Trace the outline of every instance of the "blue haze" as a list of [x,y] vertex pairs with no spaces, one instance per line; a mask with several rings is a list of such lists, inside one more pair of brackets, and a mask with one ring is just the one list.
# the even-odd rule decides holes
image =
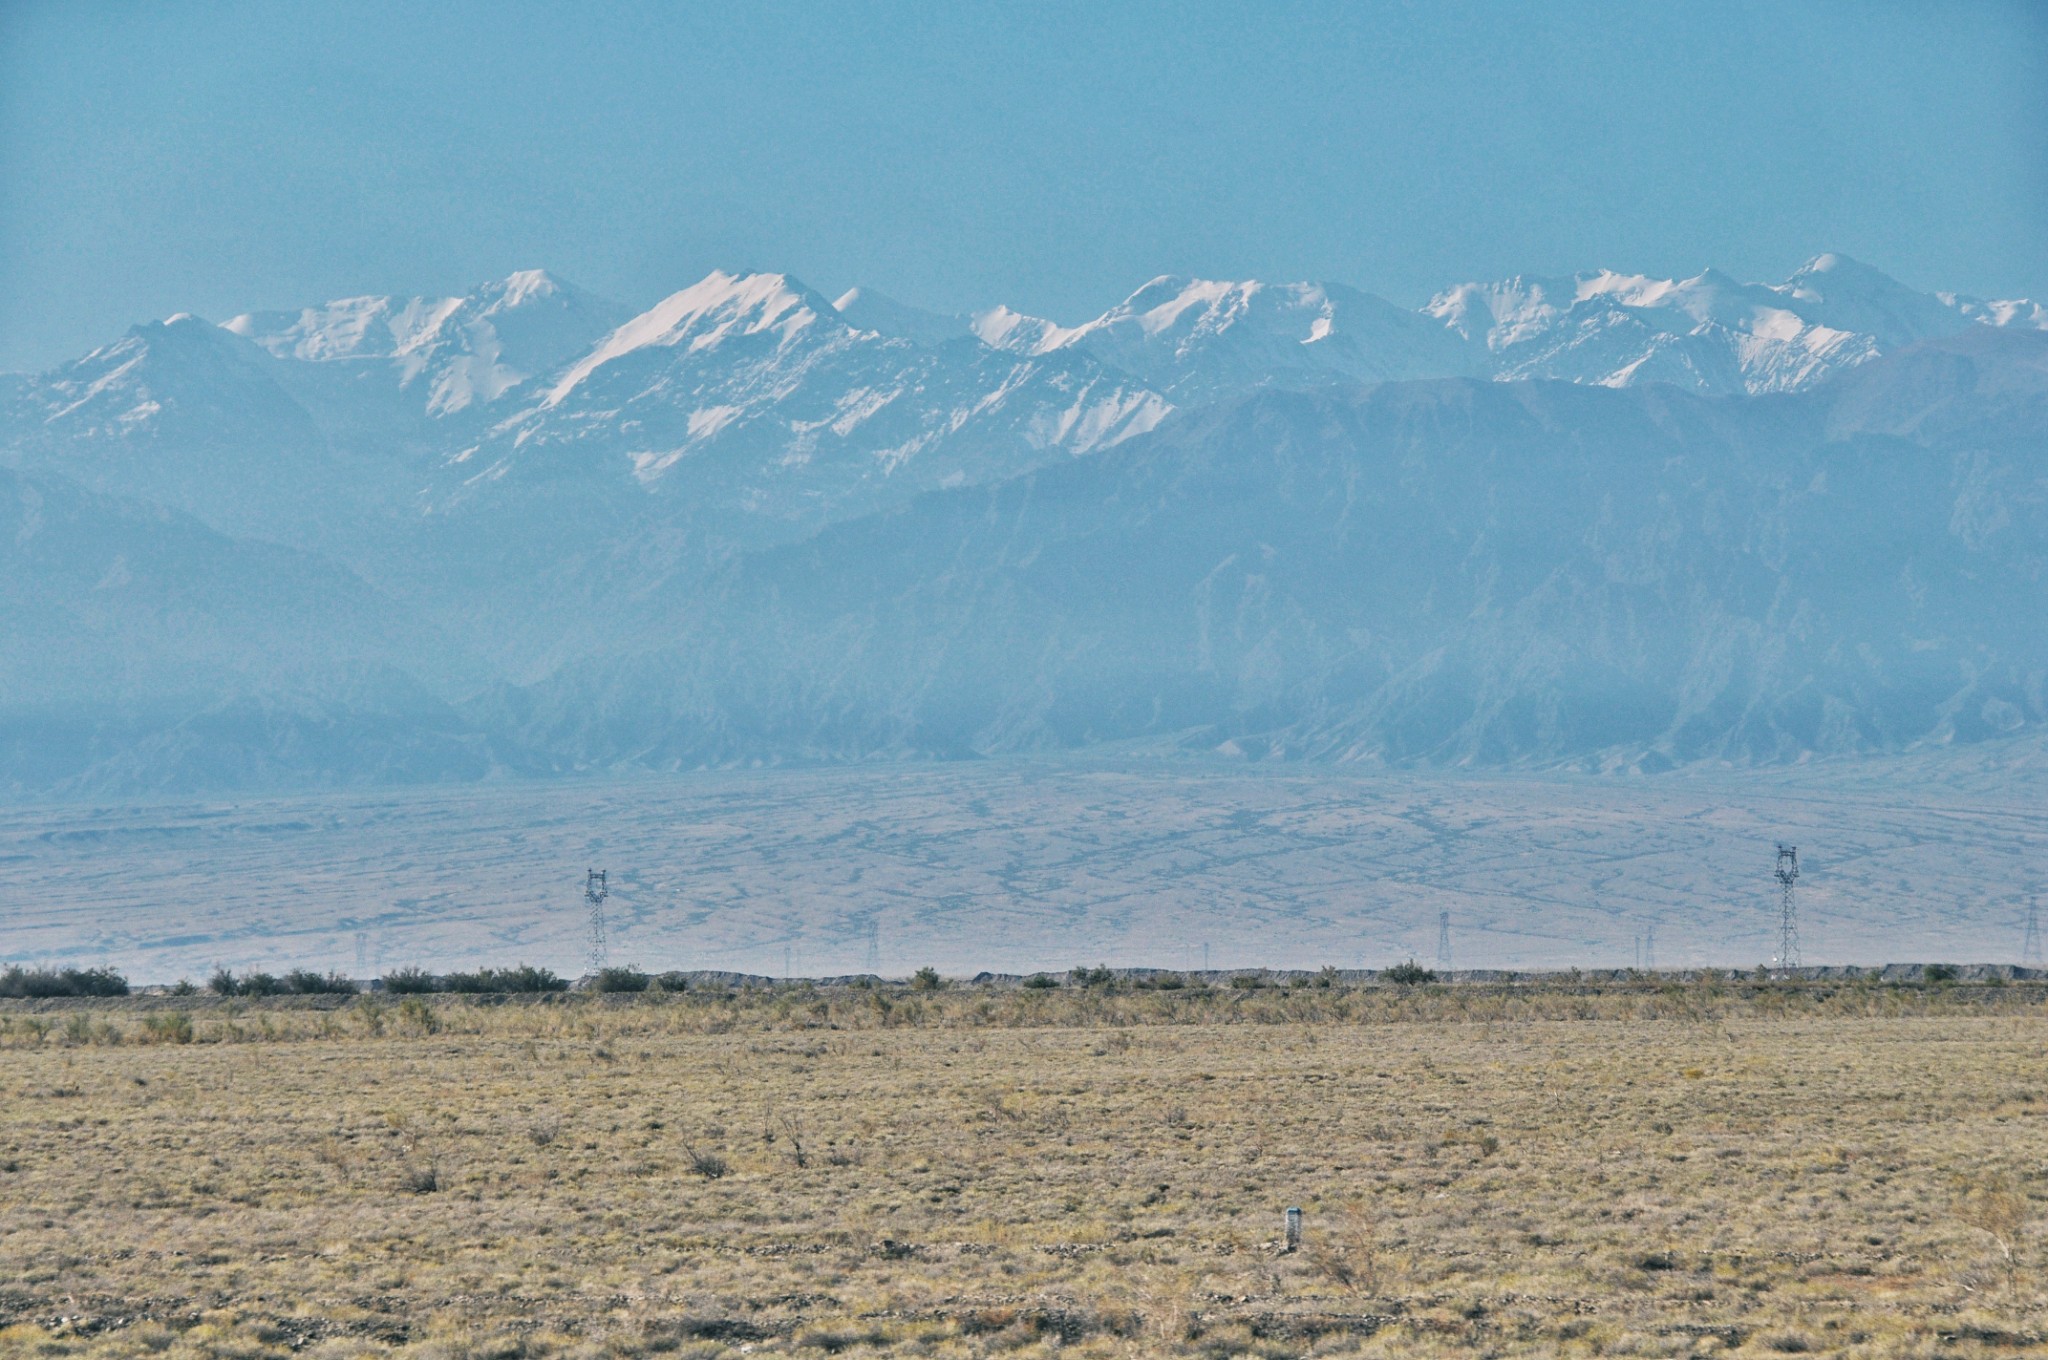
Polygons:
[[1000,301],[1071,323],[1155,273],[1347,280],[1412,306],[1453,280],[1604,266],[1681,277],[1712,263],[1744,278],[1778,278],[1823,249],[1880,263],[1910,285],[1999,296],[2048,294],[2048,13],[2026,4],[1413,5],[615,5],[437,4],[90,6],[19,0],[0,9],[0,370],[44,369],[139,321],[189,309],[211,318],[367,292],[445,294],[524,267],[545,266],[604,295],[639,303],[717,267],[787,269],[829,293],[859,283],[947,312]]

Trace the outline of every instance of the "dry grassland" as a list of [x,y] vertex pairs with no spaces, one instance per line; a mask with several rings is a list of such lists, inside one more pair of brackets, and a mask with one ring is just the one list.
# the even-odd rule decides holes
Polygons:
[[[1313,987],[1292,991],[810,991],[483,1004],[454,998],[243,1003],[161,999],[0,1007],[0,1353],[12,1357],[979,1355],[1198,1356],[1705,1354],[2010,1355],[2041,1346],[2048,1282],[2040,1215],[2048,1184],[2048,1008],[2038,987],[1779,987],[1721,983],[1592,991]],[[1303,1249],[1279,1249],[1285,1206],[1306,1211]]]

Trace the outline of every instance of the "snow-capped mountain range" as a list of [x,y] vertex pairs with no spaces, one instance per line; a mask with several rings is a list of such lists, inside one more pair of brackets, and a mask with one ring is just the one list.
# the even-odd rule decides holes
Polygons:
[[[319,758],[307,778],[356,778],[331,733],[357,732],[383,775],[950,750],[1137,737],[1166,724],[1340,758],[1563,760],[1666,744],[1664,760],[1739,749],[1745,759],[1923,738],[1958,692],[2035,723],[2025,667],[1979,695],[2016,641],[1972,635],[1927,643],[1978,679],[1914,690],[1925,715],[1744,737],[1610,726],[1501,737],[1469,714],[1437,733],[1416,667],[1456,633],[1467,689],[1501,712],[1541,668],[1518,674],[1503,657],[1564,645],[1562,615],[1480,593],[1458,615],[1374,613],[1392,581],[1433,601],[1441,585],[1504,531],[1489,506],[1461,502],[1397,559],[1317,548],[1329,577],[1282,603],[1283,564],[1474,449],[1521,444],[1563,468],[1580,446],[1531,434],[1532,411],[1615,459],[1691,430],[1665,457],[1726,450],[1697,466],[1765,519],[1662,565],[1666,609],[1742,610],[1699,583],[1748,579],[1716,554],[1767,554],[1785,467],[1854,480],[1823,451],[1843,440],[1904,439],[1959,460],[1943,523],[2029,582],[2048,558],[2028,496],[2042,474],[2014,454],[2048,432],[2037,379],[2048,308],[1916,291],[1846,257],[1822,255],[1777,285],[1595,273],[1456,286],[1413,311],[1339,284],[1155,279],[1097,317],[1069,326],[1002,307],[948,316],[856,287],[832,301],[787,274],[715,272],[636,313],[534,270],[444,298],[367,296],[210,323],[185,314],[149,324],[51,372],[0,379],[0,498],[16,509],[11,572],[0,606],[0,790],[207,781]],[[1726,669],[1753,636],[1706,629],[1692,669],[1625,664],[1630,704],[1721,714],[1733,687],[1761,686],[1743,723],[1812,677]],[[1642,506],[1557,503],[1543,531],[1569,546],[1601,515],[1605,534],[1647,534],[1692,485],[1650,489]],[[1881,674],[1842,676],[1840,704],[1872,706],[1925,661],[1888,614],[1877,642],[1840,622],[1832,647],[1906,648]],[[1219,591],[1270,625],[1226,664]],[[1095,569],[1048,572],[1074,533],[1096,536]],[[1109,626],[1116,594],[1153,599],[1153,612]],[[1612,397],[1536,396],[1541,381],[1616,391]],[[1231,505],[1260,506],[1256,543],[1232,523]],[[1926,553],[1895,567],[1925,588]],[[21,638],[65,657],[41,665]],[[1907,391],[1861,375],[1910,375]]]

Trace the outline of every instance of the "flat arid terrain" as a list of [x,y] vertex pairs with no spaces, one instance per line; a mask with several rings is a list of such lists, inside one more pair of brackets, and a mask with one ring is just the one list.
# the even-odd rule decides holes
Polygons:
[[1162,967],[1378,967],[1436,955],[1439,913],[1450,912],[1455,968],[1631,967],[1653,931],[1658,965],[1748,967],[1772,959],[1777,938],[1776,840],[1800,846],[1802,931],[1806,963],[2019,962],[2028,898],[2048,887],[2048,746],[2028,738],[1903,758],[1736,772],[1566,778],[1177,761],[1033,760],[687,774],[552,785],[0,807],[0,902],[0,962],[111,964],[138,982],[204,979],[214,966],[375,974],[409,964],[439,969],[522,962],[581,972],[585,868],[608,868],[613,956],[640,966],[816,976],[935,967],[960,975],[1101,963]]
[[[481,1002],[446,996],[225,1001],[208,997],[0,1003],[0,1353],[10,1356],[341,1357],[1184,1355],[2014,1355],[2042,1346],[2048,1317],[2048,995],[2038,983],[1794,984],[1715,977],[1605,984],[1189,986],[787,987]],[[1300,1249],[1285,1250],[1286,1208],[1302,1209]]]

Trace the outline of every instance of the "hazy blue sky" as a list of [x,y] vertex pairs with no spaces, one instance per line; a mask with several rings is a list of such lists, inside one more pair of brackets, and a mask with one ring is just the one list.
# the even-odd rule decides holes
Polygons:
[[2048,4],[1242,4],[827,5],[93,4],[8,0],[0,5],[0,368],[43,367],[115,336],[135,320],[187,309],[213,317],[370,291],[441,292],[533,264],[640,306],[718,266],[783,268],[828,291],[861,282],[930,307],[1008,303],[1069,321],[1094,313],[1157,272],[1343,280],[1412,305],[1454,280],[1591,267],[1688,274],[1707,264],[1773,280],[1821,249],[1843,250],[1921,287],[2048,295]]

